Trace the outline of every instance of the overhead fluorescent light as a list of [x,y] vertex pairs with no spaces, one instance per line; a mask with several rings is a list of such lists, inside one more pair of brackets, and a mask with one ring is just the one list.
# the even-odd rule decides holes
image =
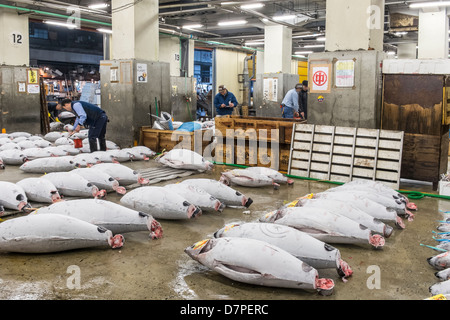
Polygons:
[[114,32],[110,29],[98,28],[97,31],[104,33],[112,34]]
[[231,1],[232,2],[223,2],[222,1],[221,6],[234,5],[235,3]]
[[233,21],[223,21],[218,23],[219,26],[227,26],[242,25],[247,23],[247,21],[245,20],[235,20]]
[[76,28],[78,27],[74,24],[72,24],[56,21],[51,21],[48,20],[44,21],[45,23],[53,25],[63,26],[69,28]]
[[108,4],[106,3],[100,3],[96,4],[90,5],[87,7],[90,9],[100,9],[108,7]]
[[278,21],[282,21],[295,19],[296,17],[296,15],[282,15],[280,16],[275,16],[274,15],[273,20]]
[[302,55],[314,53],[313,51],[296,51],[295,54],[298,55]]
[[182,28],[187,29],[191,29],[200,28],[204,26],[201,24],[190,24],[192,25],[188,25],[182,26]]
[[301,35],[291,37],[294,39],[299,38],[307,38],[321,36],[323,35],[320,33],[314,33],[316,34],[313,34]]
[[304,55],[294,55],[294,57],[302,58],[306,58],[306,56]]
[[446,6],[450,6],[450,1],[431,1],[433,2],[428,2],[414,3],[410,4],[409,8],[424,8],[429,7]]
[[320,42],[324,41],[322,42],[326,41],[326,38],[325,37],[319,37],[315,39],[318,41],[322,41]]
[[316,48],[325,47],[325,45],[305,45],[304,48]]
[[241,5],[240,8],[243,9],[255,9],[264,7],[264,4],[262,3],[252,3],[254,4]]
[[264,45],[264,42],[258,42],[254,41],[256,42],[247,42],[246,41],[245,46],[253,46]]
[[397,53],[393,51],[390,51],[386,53],[389,55],[394,55]]

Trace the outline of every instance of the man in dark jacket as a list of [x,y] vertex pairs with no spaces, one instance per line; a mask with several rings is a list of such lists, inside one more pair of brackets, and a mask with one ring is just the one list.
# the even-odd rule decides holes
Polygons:
[[299,109],[304,111],[304,119],[307,119],[307,108],[308,90],[308,81],[306,80],[305,79],[302,83],[302,88],[299,93]]
[[238,102],[236,98],[233,93],[229,92],[225,86],[220,84],[219,89],[219,93],[217,93],[214,99],[214,105],[216,109],[217,115],[221,116],[226,115],[231,115],[233,111],[233,110],[238,104]]
[[82,126],[89,128],[88,137],[91,152],[98,151],[97,142],[97,138],[99,141],[100,151],[106,151],[106,142],[105,137],[108,118],[104,110],[95,105],[82,101],[73,101],[69,99],[64,99],[57,107],[58,110],[64,109],[75,114],[76,118],[75,122],[73,126],[73,131],[68,131],[71,135],[75,132],[79,132]]

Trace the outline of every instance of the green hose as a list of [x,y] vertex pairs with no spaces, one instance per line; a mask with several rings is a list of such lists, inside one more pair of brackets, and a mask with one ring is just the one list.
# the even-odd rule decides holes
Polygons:
[[[437,194],[425,193],[417,191],[395,190],[401,194],[405,194],[409,199],[421,199],[425,197],[432,197],[441,199],[450,200],[450,196],[439,195]],[[287,177],[292,178],[311,181],[327,183],[338,185],[343,185],[344,183],[345,182],[341,182],[325,180],[291,175],[286,174]],[[214,162],[212,163],[219,165],[223,165],[242,168],[246,168],[250,166],[222,163],[212,161]]]

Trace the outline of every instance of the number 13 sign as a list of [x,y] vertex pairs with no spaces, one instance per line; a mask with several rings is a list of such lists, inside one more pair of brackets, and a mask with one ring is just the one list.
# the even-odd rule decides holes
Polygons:
[[323,93],[330,93],[330,74],[331,64],[313,64],[309,66],[311,70],[310,73],[310,92]]

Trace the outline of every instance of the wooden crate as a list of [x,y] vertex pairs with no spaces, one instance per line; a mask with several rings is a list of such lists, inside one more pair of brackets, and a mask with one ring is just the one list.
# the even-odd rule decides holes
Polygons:
[[[217,162],[242,165],[247,166],[257,166],[270,167],[280,171],[287,172],[289,164],[289,160],[293,125],[300,123],[306,123],[306,120],[276,118],[233,116],[215,118],[215,128],[216,146],[215,158]],[[227,135],[227,129],[228,133],[232,133]]]
[[150,127],[141,127],[139,144],[145,146],[158,153],[164,151],[169,151],[175,148],[182,148],[194,151],[203,155],[205,150],[212,142],[214,138],[212,129],[201,130],[197,130],[193,132],[189,132],[172,130],[165,130],[153,129]]

